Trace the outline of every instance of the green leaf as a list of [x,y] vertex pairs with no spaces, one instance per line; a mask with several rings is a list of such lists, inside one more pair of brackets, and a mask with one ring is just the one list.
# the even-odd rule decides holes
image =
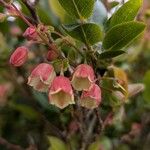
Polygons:
[[89,20],[91,22],[97,23],[98,24],[102,26],[103,24],[104,26],[104,23],[107,19],[107,11],[105,7],[101,1],[100,0],[96,0],[94,7],[94,10],[92,15]]
[[71,31],[67,31],[68,34],[74,38],[84,43],[88,44],[93,45],[98,42],[102,40],[102,35],[101,28],[96,24],[92,23],[88,23],[86,24],[80,25],[76,27],[72,30]]
[[147,103],[150,104],[150,71],[147,71],[144,77],[144,80],[143,81],[145,85],[145,89],[143,95],[144,93],[144,98]]
[[98,150],[102,149],[106,150],[110,150],[112,145],[111,144],[110,140],[106,137],[102,137],[102,138],[93,143],[89,146],[88,150]]
[[99,59],[108,59],[113,58],[125,53],[126,52],[121,50],[118,50],[114,51],[106,51],[102,53],[99,55]]
[[95,1],[93,0],[58,0],[59,2],[69,15],[78,19],[80,19],[87,18],[91,16],[93,10],[94,4]]
[[71,16],[70,17],[60,4],[58,0],[48,0],[50,7],[53,13],[59,18],[62,23],[71,23],[76,21],[72,19]]
[[142,3],[142,0],[130,0],[126,3],[119,9],[118,10],[112,17],[111,19],[110,26],[111,27],[115,26],[115,25],[131,21],[133,21],[136,16],[138,12],[140,7],[141,7]]
[[110,2],[109,4],[111,8],[111,9],[117,6],[119,3],[118,1],[112,1],[114,2]]
[[122,48],[126,46],[127,45],[137,37],[143,32],[145,28],[145,24],[139,22],[132,21],[130,22],[125,23],[121,24],[120,24],[112,28],[107,32],[103,41],[103,48],[107,50],[117,50]]
[[55,137],[51,137],[53,136],[49,137],[48,136],[51,146],[52,147],[48,150],[68,150],[67,147],[64,142],[59,139]]
[[27,105],[24,104],[10,103],[11,107],[17,110],[23,114],[27,119],[32,119],[30,120],[37,119],[38,115],[38,112],[31,107]]

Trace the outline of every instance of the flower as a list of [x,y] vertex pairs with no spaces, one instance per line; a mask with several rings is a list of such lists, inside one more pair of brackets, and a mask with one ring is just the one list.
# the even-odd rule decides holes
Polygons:
[[79,91],[86,90],[88,90],[93,82],[94,82],[95,77],[93,68],[90,66],[86,64],[82,64],[80,65],[76,68],[74,73],[73,76],[72,80],[72,84],[74,88],[75,89]]
[[10,64],[11,64],[16,67],[22,66],[26,61],[28,57],[28,49],[26,47],[22,46],[20,47],[18,47],[13,53],[10,58]]
[[52,83],[49,91],[49,100],[51,104],[55,105],[60,108],[62,109],[69,105],[69,104],[73,104],[75,103],[74,100],[73,90],[72,89],[70,80],[66,77],[62,76],[58,76],[57,78],[56,76]]
[[32,26],[28,27],[24,33],[23,34],[23,35],[26,39],[30,41],[30,40],[37,41],[39,37],[37,31],[36,32],[36,27],[35,26]]
[[34,89],[39,91],[42,92],[46,92],[48,89],[52,81],[56,75],[56,74],[52,65],[46,63],[42,63],[40,64],[33,70],[31,74],[28,78],[28,84],[34,88]]
[[81,96],[80,105],[89,109],[93,109],[99,106],[99,105],[101,101],[101,91],[100,87],[96,84],[93,84],[88,91],[83,91]]

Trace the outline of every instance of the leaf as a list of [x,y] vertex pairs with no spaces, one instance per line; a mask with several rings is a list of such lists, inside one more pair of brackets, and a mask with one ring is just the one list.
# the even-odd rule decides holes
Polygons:
[[102,149],[106,150],[110,150],[112,145],[111,146],[111,142],[107,137],[103,137],[101,138],[95,142],[94,142],[89,146],[88,150],[98,150]]
[[129,84],[128,87],[129,97],[132,97],[143,91],[144,91],[144,87],[145,89],[144,84],[136,83],[138,84]]
[[111,27],[115,26],[115,25],[131,21],[133,21],[137,14],[142,4],[142,0],[129,0],[128,2],[123,5],[120,9],[117,9],[119,10],[115,13],[114,14],[111,19],[110,26]]
[[114,2],[110,2],[109,4],[111,8],[111,9],[117,6],[119,3],[118,1],[112,1]]
[[32,120],[37,119],[38,115],[38,112],[31,107],[25,104],[23,104],[11,103],[11,105],[10,103],[11,107],[17,110],[23,114],[27,119],[31,119]]
[[101,28],[96,24],[92,23],[88,23],[86,24],[80,25],[76,27],[72,30],[71,31],[67,31],[68,34],[74,38],[86,44],[94,45],[96,43],[102,40],[102,35]]
[[91,22],[97,23],[98,24],[102,26],[106,20],[107,18],[107,11],[105,7],[101,1],[97,0],[96,1],[94,6],[94,10],[92,15],[89,20]]
[[131,21],[133,22],[129,22],[121,24],[120,24],[110,29],[106,34],[103,41],[103,48],[107,50],[117,50],[122,48],[129,44],[131,42],[143,32],[145,28],[145,24],[138,22],[137,22]]
[[48,136],[51,146],[52,147],[48,150],[68,150],[67,147],[64,142],[59,139],[55,137],[51,137],[53,136],[49,137]]
[[117,91],[121,92],[123,94],[124,98],[124,100],[126,100],[128,96],[128,79],[125,71],[120,68],[114,66],[110,66],[112,67],[109,67],[109,71],[108,72],[110,76],[115,78],[115,82],[113,84],[114,89]]
[[66,11],[69,15],[78,19],[80,19],[87,18],[91,16],[93,10],[94,4],[95,1],[93,0],[58,0],[61,5]]
[[125,53],[126,52],[121,50],[118,50],[114,51],[106,51],[102,53],[99,55],[99,59],[108,59],[113,58]]
[[51,8],[53,13],[59,18],[62,23],[71,23],[75,21],[67,14],[67,13],[60,4],[58,0],[49,0],[49,4]]
[[143,94],[144,96],[145,101],[149,104],[150,104],[150,71],[147,71],[144,77],[143,81],[145,85],[145,89]]

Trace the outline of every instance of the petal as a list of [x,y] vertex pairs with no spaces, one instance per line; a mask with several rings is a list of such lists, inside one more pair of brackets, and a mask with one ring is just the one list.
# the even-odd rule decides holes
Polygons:
[[98,105],[95,99],[93,99],[89,97],[85,98],[84,97],[81,101],[80,99],[80,105],[83,107],[85,107],[89,109],[93,109],[98,107]]
[[74,77],[72,81],[72,86],[73,86],[75,90],[81,91],[84,90],[88,90],[90,87],[92,83],[91,82],[88,78],[76,77]]
[[65,93],[65,92],[61,90],[61,91],[56,92],[58,93],[50,94],[52,93],[49,94],[50,102],[51,104],[55,105],[60,108],[62,109],[66,107],[70,104],[74,104],[74,99],[73,95],[67,94],[69,93]]

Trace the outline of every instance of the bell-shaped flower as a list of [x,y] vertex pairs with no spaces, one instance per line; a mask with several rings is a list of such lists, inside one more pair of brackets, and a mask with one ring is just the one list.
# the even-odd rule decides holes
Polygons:
[[72,84],[75,90],[81,91],[84,90],[88,90],[94,81],[95,77],[93,68],[90,66],[86,64],[82,64],[76,67],[75,72],[74,72],[72,80]]
[[75,103],[74,101],[74,97],[72,88],[70,80],[66,77],[62,76],[58,76],[57,78],[56,76],[52,83],[49,91],[49,100],[51,104],[55,105],[60,108],[62,109],[66,107],[70,104],[74,104]]
[[11,64],[16,67],[22,66],[26,61],[28,57],[28,49],[26,47],[22,46],[20,47],[19,47],[15,50],[11,56],[9,61],[10,63]]
[[101,101],[101,91],[100,87],[96,84],[93,84],[88,91],[83,91],[81,96],[80,105],[89,109],[93,109],[98,107]]
[[54,77],[55,79],[56,74],[52,65],[46,63],[42,63],[40,64],[33,70],[31,74],[28,78],[28,84],[34,88],[34,89],[39,91],[42,92],[46,92],[50,86],[52,81],[53,81]]

